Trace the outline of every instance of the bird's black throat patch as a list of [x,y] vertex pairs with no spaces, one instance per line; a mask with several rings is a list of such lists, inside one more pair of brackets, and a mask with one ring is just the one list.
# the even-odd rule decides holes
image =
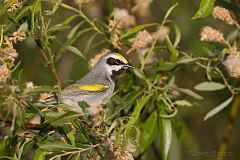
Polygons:
[[121,69],[117,71],[113,70],[112,73],[112,77],[111,75],[112,80],[114,80],[115,81],[117,77],[123,73],[125,69],[121,68],[123,69]]

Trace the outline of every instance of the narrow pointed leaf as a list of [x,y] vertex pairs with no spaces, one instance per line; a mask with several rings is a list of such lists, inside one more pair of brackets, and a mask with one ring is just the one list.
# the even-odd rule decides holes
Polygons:
[[40,149],[51,152],[54,152],[68,150],[76,149],[78,148],[71,145],[58,141],[44,141],[36,144],[38,145]]
[[215,2],[215,0],[201,0],[201,2],[198,10],[192,18],[192,19],[203,18],[208,16],[211,12]]
[[179,89],[179,91],[188,95],[196,99],[200,100],[205,99],[203,97],[196,93],[188,89],[182,88],[177,88],[178,91]]
[[137,104],[131,116],[130,117],[129,122],[128,120],[128,125],[134,125],[135,123],[138,119],[141,111],[144,106],[149,99],[150,97],[149,95],[147,96],[143,96]]
[[147,24],[139,25],[129,30],[125,33],[121,35],[120,39],[123,39],[128,37],[136,33],[137,32],[142,30],[148,27],[154,26],[155,25],[159,25],[156,23],[151,23]]
[[225,85],[220,83],[214,82],[203,82],[199,84],[194,87],[194,89],[201,91],[213,91],[220,90],[225,88]]
[[166,37],[166,41],[167,43],[168,49],[171,53],[170,59],[172,63],[173,62],[176,61],[179,55],[179,53],[177,49],[175,48],[170,39],[168,36],[169,35],[164,36]]
[[225,108],[226,107],[232,102],[233,98],[234,97],[231,97],[225,101],[210,111],[205,115],[204,120],[205,121],[211,117],[215,115]]
[[75,119],[76,119],[83,114],[79,113],[73,112],[67,112],[67,113],[61,116],[55,120],[51,123],[53,126],[59,126],[72,121]]
[[47,152],[43,150],[38,148],[35,152],[34,156],[34,160],[45,160],[45,156],[47,153]]
[[154,139],[155,139],[158,132],[158,116],[156,111],[154,111],[143,124],[141,127],[141,133],[140,131],[141,136],[140,143],[140,152],[143,153],[152,143]]
[[[160,141],[160,148],[163,160],[167,160],[167,158],[169,151],[171,143],[172,135],[172,130],[171,119],[163,118],[159,117],[158,121],[159,125]],[[162,106],[161,105],[160,114],[164,114],[164,115],[166,114]]]
[[83,58],[85,58],[83,54],[80,50],[73,46],[65,46],[65,50],[66,49],[79,56]]

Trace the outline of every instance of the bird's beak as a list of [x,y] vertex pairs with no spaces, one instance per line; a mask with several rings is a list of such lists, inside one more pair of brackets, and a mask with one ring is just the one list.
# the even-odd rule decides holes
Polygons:
[[130,68],[133,69],[134,67],[128,64],[126,64],[125,63],[124,68],[128,69],[126,68]]

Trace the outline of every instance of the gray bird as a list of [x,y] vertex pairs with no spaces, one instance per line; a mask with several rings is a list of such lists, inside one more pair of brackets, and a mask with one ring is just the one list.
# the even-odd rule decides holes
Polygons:
[[83,78],[79,80],[74,84],[70,85],[63,89],[61,94],[61,98],[57,98],[57,96],[51,97],[50,101],[49,98],[45,104],[56,104],[58,99],[60,99],[62,104],[65,104],[72,108],[70,110],[81,113],[83,113],[82,108],[77,104],[81,101],[85,101],[89,106],[98,106],[106,103],[114,92],[115,82],[117,76],[121,74],[125,69],[129,68],[133,68],[128,62],[121,54],[117,53],[109,52],[109,53],[100,58],[100,59],[95,65]]

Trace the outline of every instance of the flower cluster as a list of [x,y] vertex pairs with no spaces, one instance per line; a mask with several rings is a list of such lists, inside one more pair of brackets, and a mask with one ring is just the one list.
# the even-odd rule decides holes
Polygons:
[[170,31],[170,28],[166,26],[162,26],[160,27],[159,27],[157,31],[154,33],[153,32],[153,37],[158,39],[160,43],[161,42],[164,42],[167,35],[169,35]]
[[116,8],[115,11],[115,19],[122,28],[128,28],[126,29],[130,28],[136,24],[136,22],[134,21],[136,21],[134,16],[130,15],[128,11],[126,9],[122,9]]
[[134,7],[131,9],[135,12],[137,12],[138,16],[143,17],[147,17],[151,15],[150,6],[153,1],[154,0],[135,0],[135,4],[136,3]]
[[200,40],[203,41],[216,42],[220,42],[221,44],[224,40],[223,33],[222,33],[219,31],[209,26],[204,26],[206,27],[203,27],[200,34],[201,38]]
[[0,57],[2,61],[4,61],[9,60],[14,61],[16,57],[17,59],[18,55],[18,54],[14,48],[10,47],[4,47],[4,48],[0,50]]
[[89,65],[92,69],[93,68],[100,58],[110,52],[110,50],[108,49],[103,49],[102,51],[93,58],[89,60]]
[[0,68],[0,84],[2,82],[6,82],[7,78],[9,77],[11,72],[6,65],[1,65]]
[[236,22],[232,16],[229,10],[226,9],[222,7],[218,6],[217,6],[213,8],[212,13],[213,17],[217,19],[221,20],[226,23],[230,25],[234,25]]
[[231,76],[236,78],[240,78],[240,52],[238,51],[236,46],[233,46],[231,49],[231,54],[226,58],[227,59],[223,61],[223,63],[225,66],[230,75]]
[[144,30],[139,32],[138,33],[136,36],[136,38],[135,38],[133,43],[132,46],[133,49],[142,49],[147,47],[149,43],[150,44],[152,41],[152,37],[150,33],[148,31]]
[[[22,1],[16,0],[7,10],[7,11],[12,12],[16,11],[21,5],[22,3]],[[6,0],[5,3],[7,2]]]

